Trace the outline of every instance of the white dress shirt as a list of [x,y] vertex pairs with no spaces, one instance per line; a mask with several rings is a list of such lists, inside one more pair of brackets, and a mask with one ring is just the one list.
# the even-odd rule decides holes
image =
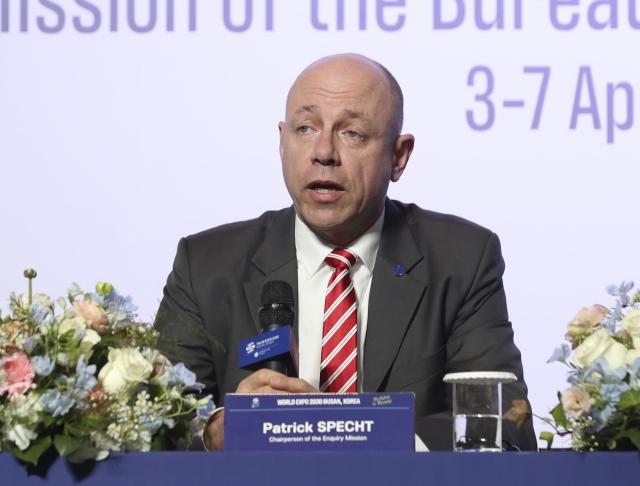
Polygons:
[[[298,301],[297,306],[298,320],[299,377],[318,389],[319,385],[323,332],[325,299],[327,287],[333,270],[324,260],[336,247],[315,234],[296,215],[295,228],[295,242],[298,266]],[[357,388],[361,393],[363,380],[364,347],[367,327],[369,293],[373,272],[381,237],[384,219],[384,211],[372,227],[346,248],[358,256],[358,262],[352,267],[351,276],[356,295],[357,309],[357,331],[358,343]]]
[[[317,236],[296,215],[295,228],[295,242],[298,266],[298,301],[297,305],[298,323],[299,377],[319,389],[320,371],[326,289],[333,270],[324,260],[336,247]],[[356,295],[357,309],[358,362],[357,371],[357,390],[362,393],[364,354],[368,313],[368,304],[373,271],[380,243],[384,219],[384,211],[371,228],[346,248],[360,257],[350,272]],[[418,436],[414,434],[415,450],[419,452],[425,452],[429,450]]]

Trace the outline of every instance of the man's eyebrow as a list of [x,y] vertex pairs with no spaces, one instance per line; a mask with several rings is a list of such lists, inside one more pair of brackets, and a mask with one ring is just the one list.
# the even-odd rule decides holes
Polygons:
[[[307,113],[311,113],[319,109],[319,105],[304,105],[294,112],[296,114]],[[366,118],[365,114],[360,112],[348,109],[344,109],[343,112],[348,118],[355,119],[362,118]]]
[[347,109],[343,109],[343,113],[352,119],[365,118],[365,117],[364,113],[359,112]]
[[318,109],[319,108],[318,105],[305,105],[294,112],[297,114],[303,113],[306,112],[312,112]]

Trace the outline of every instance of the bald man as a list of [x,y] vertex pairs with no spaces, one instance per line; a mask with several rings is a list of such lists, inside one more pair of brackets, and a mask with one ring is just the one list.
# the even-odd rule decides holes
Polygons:
[[[433,445],[442,441],[428,436],[439,427],[428,418],[450,416],[451,396],[442,379],[445,373],[469,371],[504,371],[516,373],[519,382],[503,387],[504,408],[508,409],[512,399],[527,399],[520,354],[514,343],[502,281],[504,265],[497,236],[490,231],[458,217],[431,212],[386,198],[388,184],[400,180],[414,147],[414,136],[402,133],[403,94],[396,80],[383,66],[360,55],[336,55],[316,61],[298,76],[287,97],[285,122],[279,122],[280,150],[284,180],[294,205],[284,210],[267,212],[254,220],[224,225],[181,239],[155,323],[164,339],[178,346],[165,346],[168,359],[187,363],[214,398],[218,407],[223,407],[225,393],[305,393],[322,391],[415,392],[416,422],[423,425],[420,435]],[[300,378],[291,378],[266,369],[251,374],[238,368],[238,342],[259,333],[256,309],[264,282],[286,280],[294,290],[297,313],[293,328],[300,350]],[[210,450],[223,449],[223,410],[211,417],[204,434]],[[507,426],[504,438],[520,449],[536,449],[536,441],[531,425],[517,431]],[[326,349],[327,341],[343,332],[340,343],[354,346],[339,362]],[[341,277],[346,289],[332,302],[329,296]]]

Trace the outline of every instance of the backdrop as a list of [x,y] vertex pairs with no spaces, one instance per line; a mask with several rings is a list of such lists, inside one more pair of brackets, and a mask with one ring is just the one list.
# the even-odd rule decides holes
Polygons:
[[0,115],[1,211],[0,304],[7,313],[9,291],[25,291],[24,268],[36,268],[35,290],[59,296],[73,280],[88,290],[100,279],[135,297],[141,319],[152,320],[180,237],[231,221],[246,219],[291,204],[280,174],[277,123],[283,119],[286,92],[298,73],[316,58],[339,52],[358,52],[384,63],[398,79],[405,93],[405,131],[416,135],[416,149],[402,180],[391,187],[390,196],[431,210],[460,215],[489,228],[500,236],[507,267],[505,282],[516,342],[521,349],[534,412],[545,413],[565,387],[563,365],[545,362],[563,338],[566,324],[581,307],[597,303],[614,305],[604,286],[640,277],[638,207],[640,172],[638,107],[640,88],[640,0],[0,0]]

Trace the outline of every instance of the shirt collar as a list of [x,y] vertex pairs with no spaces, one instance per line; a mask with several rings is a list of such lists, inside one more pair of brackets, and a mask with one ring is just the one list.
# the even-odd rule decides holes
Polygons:
[[[318,236],[296,215],[295,226],[295,243],[298,261],[304,266],[310,277],[312,277],[321,269],[327,255],[337,247]],[[372,273],[379,248],[384,220],[385,210],[371,228],[349,245],[347,248],[356,254],[360,259],[370,274]]]

